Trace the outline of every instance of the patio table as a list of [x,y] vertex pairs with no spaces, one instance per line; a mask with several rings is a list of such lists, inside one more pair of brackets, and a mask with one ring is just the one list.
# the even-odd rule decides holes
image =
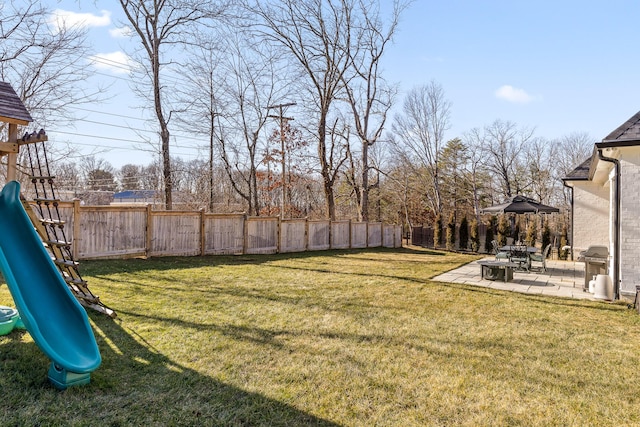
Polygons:
[[[499,247],[500,251],[509,252],[519,251],[523,250],[524,246],[525,245],[505,245],[507,246]],[[530,254],[538,252],[538,248],[537,247],[533,247],[527,246],[526,248],[526,252]]]
[[513,270],[519,267],[519,264],[508,261],[482,260],[477,263],[481,266],[481,279],[496,280],[500,278],[505,282],[513,280]]

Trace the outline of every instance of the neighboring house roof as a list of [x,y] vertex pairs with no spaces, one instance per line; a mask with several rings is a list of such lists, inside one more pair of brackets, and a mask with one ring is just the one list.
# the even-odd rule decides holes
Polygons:
[[4,82],[0,82],[0,120],[11,123],[25,125],[33,121],[33,120],[26,108],[19,97],[9,83]]
[[592,157],[589,157],[582,163],[572,171],[565,177],[561,180],[565,181],[569,181],[588,180],[590,175],[590,169],[592,161]]
[[126,190],[121,192],[116,193],[113,195],[114,199],[124,199],[128,200],[143,199],[152,199],[159,196],[159,193],[155,190]]

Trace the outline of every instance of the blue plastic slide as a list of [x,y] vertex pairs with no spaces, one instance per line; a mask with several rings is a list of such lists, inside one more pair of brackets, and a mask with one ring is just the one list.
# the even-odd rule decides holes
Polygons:
[[20,184],[16,181],[8,182],[0,193],[0,267],[25,327],[39,347],[52,362],[48,374],[50,381],[60,390],[72,385],[85,384],[89,382],[91,373],[101,364],[101,358],[93,332],[86,312],[72,294],[39,237],[20,200]]

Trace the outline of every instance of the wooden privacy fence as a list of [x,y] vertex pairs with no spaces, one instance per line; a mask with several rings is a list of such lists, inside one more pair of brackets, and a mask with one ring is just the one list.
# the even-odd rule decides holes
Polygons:
[[120,258],[142,256],[184,256],[230,254],[267,254],[335,249],[378,247],[402,247],[402,227],[375,222],[365,223],[361,222],[295,219],[282,220],[276,217],[247,217],[243,214],[212,214],[201,211],[153,211],[150,206],[81,206],[79,201],[59,203],[60,219],[64,221],[67,239],[71,241],[74,259]]

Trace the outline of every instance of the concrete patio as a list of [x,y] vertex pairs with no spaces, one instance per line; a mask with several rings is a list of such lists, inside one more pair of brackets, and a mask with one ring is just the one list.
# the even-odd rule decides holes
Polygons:
[[[542,273],[534,270],[530,272],[514,271],[513,280],[508,282],[487,280],[481,278],[481,266],[475,261],[435,277],[431,280],[442,282],[458,283],[523,293],[581,299],[595,300],[592,293],[583,291],[584,279],[584,262],[548,260],[546,272]],[[492,260],[494,257],[489,257],[485,260]]]

